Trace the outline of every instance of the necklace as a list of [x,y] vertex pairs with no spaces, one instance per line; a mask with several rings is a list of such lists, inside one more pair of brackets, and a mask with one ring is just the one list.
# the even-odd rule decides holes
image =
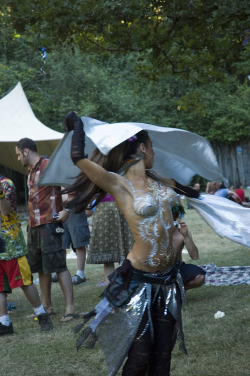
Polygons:
[[131,157],[131,159],[127,160],[117,172],[117,174],[121,175],[122,176],[127,172],[129,168],[137,163],[144,158],[144,155],[140,154],[132,154]]

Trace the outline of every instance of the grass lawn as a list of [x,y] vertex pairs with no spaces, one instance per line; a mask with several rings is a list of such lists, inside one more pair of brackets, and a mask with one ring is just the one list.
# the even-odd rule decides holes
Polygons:
[[[249,289],[248,285],[218,287],[206,286],[187,292],[187,302],[183,309],[183,323],[187,349],[189,354],[188,358],[181,353],[177,345],[174,350],[172,358],[172,369],[171,376],[250,376],[249,335],[250,309]],[[52,297],[54,310],[57,314],[53,317],[54,329],[49,332],[41,332],[37,322],[25,317],[34,311],[20,289],[15,289],[7,301],[14,303],[18,307],[11,316],[14,329],[14,335],[0,338],[0,351],[1,357],[0,376],[76,376],[80,375],[89,376],[107,376],[104,356],[98,347],[92,350],[82,348],[77,352],[75,347],[77,336],[73,332],[74,325],[81,322],[81,318],[69,323],[60,323],[60,319],[64,312],[64,300],[58,283],[52,283]],[[194,209],[186,211],[185,220],[200,251],[200,259],[193,263],[200,264],[207,264],[212,262],[219,266],[249,265],[249,248],[244,247],[216,235],[200,217]],[[97,287],[97,283],[103,279],[103,266],[86,265],[86,271],[87,283],[74,287],[75,304],[79,313],[89,311],[98,301],[103,288]],[[72,274],[76,271],[76,260],[68,260],[68,267]],[[225,312],[225,317],[218,319],[214,319],[214,313],[219,310]],[[184,254],[184,261],[189,262],[188,256]]]

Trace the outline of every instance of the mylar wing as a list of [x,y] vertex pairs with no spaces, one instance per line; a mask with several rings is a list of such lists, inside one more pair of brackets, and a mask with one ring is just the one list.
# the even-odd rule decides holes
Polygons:
[[233,241],[248,247],[250,247],[250,209],[242,206],[226,198],[208,194],[204,194],[198,199],[187,198],[188,202],[192,205],[209,225],[219,236],[227,238]]
[[[217,181],[226,180],[222,175],[216,157],[210,144],[206,139],[196,134],[180,129],[165,127],[161,127],[149,124],[128,122],[124,123],[115,123],[111,124],[102,122],[98,120],[86,117],[82,117],[83,122],[86,135],[86,151],[90,156],[95,144],[103,154],[107,155],[110,150],[139,131],[144,129],[148,131],[153,143],[155,154],[155,159],[154,170],[160,175],[172,178],[185,185],[189,184],[192,177],[197,174],[209,180]],[[71,184],[79,170],[72,163],[70,157],[70,147],[72,131],[64,137],[64,138],[51,158],[51,162],[40,180],[39,184],[44,185],[67,185]]]

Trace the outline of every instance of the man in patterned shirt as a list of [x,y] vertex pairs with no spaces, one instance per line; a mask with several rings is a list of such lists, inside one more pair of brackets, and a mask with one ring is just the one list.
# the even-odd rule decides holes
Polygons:
[[[43,304],[49,313],[53,314],[51,298],[51,273],[56,272],[66,303],[66,312],[60,322],[70,321],[77,316],[73,302],[73,286],[71,276],[66,264],[66,253],[62,246],[62,239],[63,227],[59,225],[68,218],[68,211],[62,207],[62,198],[58,191],[61,188],[52,186],[38,186],[39,179],[49,162],[49,158],[38,155],[36,144],[34,141],[28,138],[22,138],[17,144],[16,149],[16,153],[20,162],[29,169],[28,181],[27,182],[29,192],[28,207],[29,215],[28,238],[28,260],[32,273],[39,273],[40,286],[42,294],[42,300]],[[58,214],[58,218],[54,219],[56,214]]]
[[11,293],[11,289],[21,287],[26,297],[30,302],[34,308],[35,316],[36,314],[42,331],[51,330],[53,327],[49,314],[45,310],[40,300],[36,286],[33,284],[31,271],[26,258],[27,250],[22,231],[20,222],[17,214],[16,201],[16,192],[15,187],[12,181],[0,175],[0,211],[1,215],[0,250],[0,336],[14,333],[13,327],[7,312],[7,293]]

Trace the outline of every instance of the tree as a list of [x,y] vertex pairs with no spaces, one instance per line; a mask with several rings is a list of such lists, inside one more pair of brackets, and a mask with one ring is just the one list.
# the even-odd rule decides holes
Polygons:
[[172,120],[176,127],[188,130],[197,133],[211,141],[215,141],[221,143],[231,143],[243,141],[249,139],[250,132],[249,115],[249,106],[250,88],[248,83],[240,85],[235,78],[228,77],[228,84],[216,83],[197,86],[195,89],[191,85],[187,86],[185,96],[182,89],[177,107],[178,111],[173,115]]
[[15,0],[3,0],[10,11],[11,22],[18,33],[29,35],[36,47],[44,45],[50,50],[55,46],[62,45],[66,41],[72,45],[78,45],[83,52],[111,53],[115,52],[124,53],[137,52],[137,60],[139,72],[151,78],[156,78],[163,74],[179,74],[197,81],[210,81],[225,78],[225,73],[234,75],[235,71],[233,63],[240,61],[243,49],[242,47],[245,31],[250,25],[250,11],[248,1],[226,0],[222,2],[199,0],[126,0],[87,0],[83,1],[67,0],[35,0],[31,2]]
[[[1,30],[0,39],[0,47],[3,52],[0,58],[0,69],[1,73],[0,92],[2,97],[20,80],[24,87],[26,94],[37,117],[45,124],[59,131],[63,130],[61,120],[67,110],[76,109],[82,114],[109,122],[128,121],[137,121],[185,129],[220,142],[239,141],[249,137],[249,82],[247,78],[249,74],[249,64],[250,44],[242,43],[249,14],[245,1],[238,4],[228,0],[218,7],[215,2],[208,3],[200,1],[184,3],[179,0],[174,2],[158,1],[129,1],[125,3],[120,1],[89,1],[80,2],[65,0],[46,1],[38,0],[31,3],[9,0],[4,0],[5,7],[0,15]],[[162,59],[162,52],[156,54],[156,45],[169,50],[175,59],[175,63]],[[38,49],[45,45],[48,55],[44,63]],[[167,41],[162,36],[169,32]],[[172,34],[168,29],[173,22]],[[190,27],[193,19],[194,28]],[[207,56],[207,63],[202,60]],[[226,24],[230,20],[236,22]]]

